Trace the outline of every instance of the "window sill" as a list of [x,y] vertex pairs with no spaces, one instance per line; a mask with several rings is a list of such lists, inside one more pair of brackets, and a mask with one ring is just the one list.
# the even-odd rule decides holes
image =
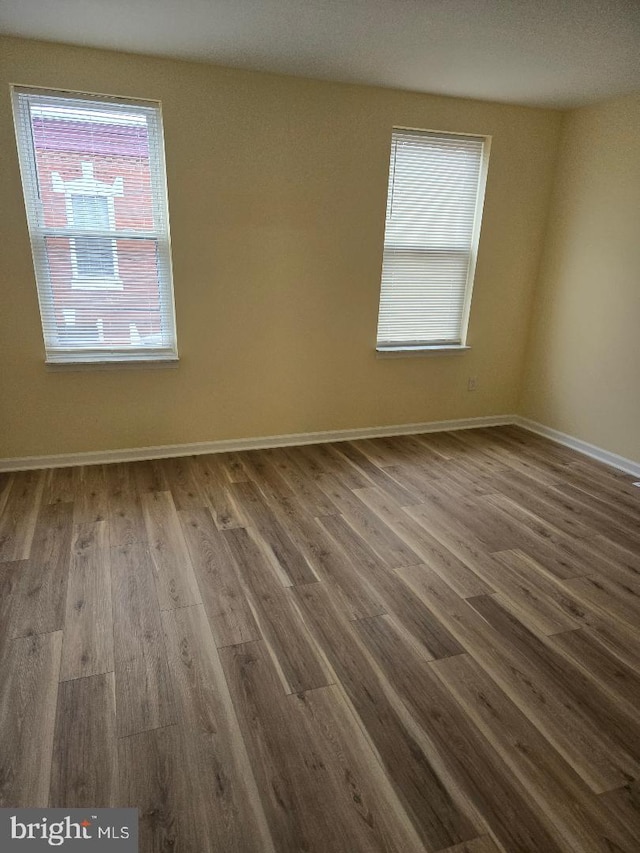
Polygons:
[[472,348],[466,345],[432,345],[430,346],[381,346],[376,348],[376,358],[383,358],[427,357],[432,356],[458,355],[468,351]]
[[121,360],[58,362],[54,361],[45,361],[45,371],[52,372],[95,371],[149,369],[176,369],[179,365],[179,357],[170,357],[172,358],[138,359]]

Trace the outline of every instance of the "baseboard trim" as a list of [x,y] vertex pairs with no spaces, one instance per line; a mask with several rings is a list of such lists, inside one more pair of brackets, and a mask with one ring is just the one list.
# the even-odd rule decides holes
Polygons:
[[452,420],[329,431],[313,432],[173,445],[169,445],[102,451],[10,458],[0,459],[0,472],[15,471],[146,460],[297,445],[322,443],[380,437],[477,428],[512,424],[516,422],[516,415],[504,415]]
[[605,464],[640,478],[640,463],[606,450],[547,426],[517,415],[502,415],[352,429],[289,434],[173,445],[168,445],[90,452],[8,458],[0,459],[0,472],[4,472],[145,460],[310,444],[314,444],[390,436],[460,430],[513,424],[563,445]]
[[609,451],[542,424],[516,415],[513,420],[514,424],[579,452],[600,462],[640,478],[640,463]]

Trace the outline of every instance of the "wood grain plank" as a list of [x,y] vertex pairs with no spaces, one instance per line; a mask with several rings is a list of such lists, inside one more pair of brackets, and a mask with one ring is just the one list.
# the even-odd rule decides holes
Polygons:
[[640,516],[637,506],[630,508],[623,500],[613,501],[600,500],[586,494],[569,483],[561,483],[557,488],[558,492],[562,494],[566,501],[570,501],[575,504],[586,521],[596,533],[608,535],[622,545],[637,552],[640,548]]
[[493,458],[503,463],[507,471],[513,470],[529,477],[539,483],[546,485],[556,485],[559,481],[558,475],[546,465],[525,457],[521,452],[503,439],[500,429],[492,428],[479,428],[467,432],[464,437],[464,441],[467,445],[472,442]]
[[371,587],[379,597],[386,612],[392,614],[425,650],[429,657],[434,658],[444,657],[461,653],[463,649],[460,645],[433,614],[396,575],[376,563],[372,552],[367,555],[367,546],[340,516],[330,516],[322,519],[323,526],[350,557],[356,570],[360,575],[362,585]]
[[491,452],[487,441],[475,438],[477,430],[472,430],[469,435],[466,431],[456,431],[448,433],[434,433],[411,436],[415,446],[424,448],[428,454],[426,458],[428,463],[425,467],[429,470],[433,467],[447,477],[451,476],[459,485],[464,486],[465,481],[474,487],[488,481],[492,475],[504,473],[509,470],[506,460]]
[[297,542],[301,540],[313,563],[315,574],[340,598],[342,606],[350,619],[364,618],[385,612],[384,605],[371,585],[363,581],[361,574],[357,571],[349,556],[339,545],[336,540],[330,537],[322,524],[322,518],[315,521],[298,518],[298,531],[294,537]]
[[536,583],[536,563],[519,550],[493,553],[492,558],[484,561],[478,571],[508,605],[509,609],[514,612],[519,620],[536,634],[548,635],[577,628],[579,623],[567,614],[553,599],[541,592],[540,585]]
[[[558,577],[563,578],[584,575],[584,553],[576,550],[577,542],[546,524],[509,499],[500,495],[490,494],[481,499],[496,509],[501,524],[511,532],[511,545],[508,549],[499,548],[495,550],[522,550]],[[474,560],[479,549],[486,555],[489,551],[478,539],[453,522],[446,513],[430,512],[421,507],[410,507],[405,511],[465,562],[467,553]]]
[[7,504],[9,496],[14,480],[14,474],[7,472],[0,472],[0,519]]
[[640,496],[637,489],[633,484],[634,478],[630,475],[625,479],[611,477],[611,469],[592,471],[587,475],[578,467],[571,465],[564,481],[559,481],[559,489],[569,485],[573,494],[580,492],[580,499],[588,503],[594,501],[596,506],[603,504],[607,507],[620,507],[637,519],[640,515]]
[[229,491],[230,480],[219,457],[215,455],[205,455],[194,458],[192,462],[194,474],[200,483],[205,494],[218,530],[244,526],[245,522],[234,506],[230,498]]
[[295,588],[293,592],[337,676],[378,755],[411,822],[427,849],[436,850],[474,837],[480,833],[452,795],[388,698],[371,664],[355,641],[357,636],[349,625],[345,624],[332,602],[319,584]]
[[147,536],[139,492],[131,464],[118,463],[105,466],[104,470],[107,495],[107,516],[109,539],[110,547],[126,546],[139,542],[146,542]]
[[197,785],[196,798],[201,801],[205,826],[201,828],[206,838],[207,849],[218,851],[234,850],[271,849],[270,835],[229,691],[204,609],[201,605],[163,612],[162,617],[180,724],[185,734],[184,745],[186,764]]
[[602,728],[582,710],[581,704],[566,692],[566,675],[560,684],[545,677],[544,666],[532,661],[524,647],[508,642],[509,632],[498,632],[469,602],[492,601],[491,596],[460,600],[438,576],[424,567],[410,567],[398,571],[416,593],[421,596],[451,632],[502,689],[543,733],[553,746],[596,793],[611,789],[625,783],[635,773],[635,760],[609,739],[607,730]]
[[469,497],[475,497],[485,495],[493,490],[491,479],[492,475],[486,472],[483,466],[465,457],[461,459],[443,460],[433,465],[435,477],[437,472],[438,481],[446,490],[450,482],[457,492],[461,492]]
[[259,642],[222,650],[223,662],[263,798],[264,807],[277,850],[334,851],[348,853],[375,851],[420,851],[425,849],[406,821],[397,800],[373,754],[369,754],[361,733],[336,689],[329,687],[283,697],[268,658]]
[[[602,563],[609,565],[611,561],[613,548],[625,555],[629,547],[632,553],[639,554],[640,541],[629,546],[626,541],[618,543],[614,542],[612,547],[604,547],[603,539],[609,534],[615,540],[615,530],[609,526],[594,529],[594,533],[599,534],[584,540],[567,535],[550,521],[544,521],[517,502],[498,494],[488,494],[482,500],[490,504],[500,515],[504,524],[514,529],[514,535],[519,532],[520,542],[519,547],[529,553],[552,570],[557,566],[562,570],[553,572],[559,577],[581,576],[589,572],[588,566],[596,568]],[[629,557],[629,561],[634,564],[633,557]]]
[[482,500],[496,511],[502,522],[512,533],[512,537],[516,548],[526,552],[542,563],[557,576],[561,578],[576,576],[584,574],[585,555],[588,551],[588,546],[580,540],[566,534],[551,522],[541,518],[517,502],[498,493],[485,495]]
[[327,474],[333,474],[337,476],[347,489],[361,488],[367,485],[367,479],[351,466],[345,463],[345,459],[337,450],[337,444],[328,443],[324,444],[306,445],[297,447],[291,451],[300,460],[299,464],[303,467],[316,482],[320,476]]
[[114,667],[110,570],[105,521],[76,526],[68,577],[60,681],[113,671]]
[[7,481],[3,494],[6,500],[0,519],[0,562],[27,559],[30,555],[31,545],[44,486],[44,471],[26,471],[14,473]]
[[23,565],[18,586],[14,593],[14,600],[8,629],[12,637],[40,634],[61,630],[64,626],[67,583],[71,552],[73,505],[67,502],[41,506],[36,525],[30,559]]
[[632,835],[636,846],[630,849],[633,851],[637,850],[640,837],[640,784],[637,779],[620,788],[600,795],[600,799],[609,812],[613,815],[627,827]]
[[381,467],[387,467],[400,464],[416,468],[428,467],[430,463],[441,458],[439,454],[426,444],[419,441],[414,436],[398,437],[390,436],[369,439],[359,442],[364,452]]
[[523,508],[543,521],[551,524],[568,535],[583,539],[588,539],[596,535],[598,531],[593,526],[578,501],[573,500],[554,486],[544,486],[528,476],[512,470],[506,475],[493,476],[492,483],[496,491],[515,501]]
[[612,695],[616,702],[624,706],[626,712],[640,721],[640,674],[617,658],[592,635],[582,629],[559,633],[550,638],[549,643],[563,654],[582,670],[584,674]]
[[0,731],[2,735],[2,748],[0,752],[0,807],[9,808],[27,807],[45,808],[48,802],[62,636],[61,631],[15,639],[6,644],[0,664]]
[[505,460],[489,452],[486,440],[477,436],[477,430],[455,430],[448,433],[453,459],[460,459],[473,465],[476,469],[484,474],[499,474],[508,470]]
[[171,493],[177,511],[199,509],[208,506],[208,499],[199,479],[195,476],[192,457],[178,457],[160,460],[158,464]]
[[445,492],[451,487],[457,492],[469,497],[487,494],[491,489],[491,479],[492,473],[482,461],[465,455],[447,459],[438,458],[424,462],[419,466],[406,463],[387,466],[383,469],[389,476],[402,483],[406,482],[419,497],[420,501],[428,500],[433,494],[434,488]]
[[483,816],[493,834],[506,850],[558,851],[562,849],[538,812],[532,808],[527,791],[511,772],[500,756],[482,736],[439,683],[428,667],[402,639],[385,616],[360,621],[355,627],[393,688],[407,705],[461,789]]
[[114,626],[114,658],[116,698],[118,711],[117,722],[118,738],[142,731],[172,724],[176,721],[172,687],[165,650],[161,620],[153,575],[153,566],[147,547],[139,542],[110,549],[112,598]]
[[[138,733],[118,740],[119,790],[119,805],[123,807],[136,807],[139,813],[139,846],[141,851],[153,853],[167,853],[180,850],[184,853],[218,853],[207,836],[211,813],[208,799],[189,766],[190,750],[188,746],[189,734],[177,725]],[[234,850],[246,852],[257,849],[235,846]]]
[[546,817],[549,825],[555,827],[564,844],[570,851],[579,850],[583,853],[603,853],[615,849],[632,852],[633,839],[623,822],[616,820],[607,810],[598,795],[594,794],[571,767],[554,750],[550,750],[548,743],[538,730],[470,656],[463,655],[434,663],[430,668],[450,691],[463,711],[479,728],[508,765]]
[[242,462],[242,454],[238,452],[216,453],[216,460],[220,466],[229,482],[247,482],[249,478]]
[[73,503],[76,493],[79,467],[65,467],[63,468],[54,468],[48,469],[45,473],[45,481],[42,500],[42,504],[65,503]]
[[143,493],[141,498],[150,549],[155,569],[155,578],[157,594],[161,609],[169,609],[201,603],[201,596],[182,530],[170,492]]
[[285,691],[296,692],[326,685],[332,681],[316,651],[306,628],[298,614],[293,597],[280,584],[254,541],[245,529],[226,530],[222,534],[241,578],[256,621],[280,675]]
[[565,581],[565,586],[573,592],[577,597],[594,605],[600,609],[612,615],[618,621],[625,624],[632,630],[636,630],[640,624],[640,585],[636,586],[633,582],[620,584],[600,575],[595,574],[579,578],[573,578]]
[[401,506],[408,505],[419,502],[419,494],[399,483],[381,467],[373,463],[360,449],[354,442],[342,442],[336,445],[337,452],[344,456],[372,485],[376,486],[385,494]]
[[280,474],[290,489],[298,505],[311,516],[331,514],[338,510],[316,484],[314,478],[309,475],[295,448],[278,448],[266,452],[265,456]]
[[365,539],[369,545],[390,568],[420,563],[420,557],[373,512],[356,496],[355,492],[343,485],[338,478],[330,475],[323,475],[318,482],[321,488],[337,506],[344,517],[359,535]]
[[441,461],[436,465],[425,466],[420,469],[413,465],[397,461],[393,464],[387,464],[381,469],[396,482],[417,495],[417,499],[406,505],[422,503],[430,498],[434,487],[444,487],[444,481],[441,466],[445,464],[451,465],[455,464],[457,470],[459,467],[458,463],[445,463]]
[[161,492],[165,492],[169,490],[169,484],[162,469],[160,460],[144,460],[128,463],[129,467],[138,492],[142,495],[146,493]]
[[469,495],[467,488],[456,487],[450,480],[445,480],[446,485],[429,483],[424,483],[425,496],[423,501],[425,508],[423,512],[427,515],[447,519],[450,526],[453,526],[464,535],[470,533],[489,552],[511,549],[518,546],[520,540],[519,531],[515,531],[506,525],[491,503],[487,502],[486,495]]
[[482,579],[476,569],[477,563],[482,563],[486,557],[470,556],[469,550],[465,552],[468,564],[457,557],[423,527],[405,513],[404,509],[392,501],[389,496],[376,489],[364,489],[354,492],[367,506],[389,525],[412,549],[420,557],[422,562],[427,564],[441,576],[463,598],[475,595],[490,594],[496,591]]
[[180,849],[189,853],[197,849],[196,827],[199,817],[193,805],[193,796],[189,786],[189,775],[181,748],[181,731],[175,726],[140,733],[118,741],[119,792],[119,807],[137,807],[139,816],[139,844],[142,850],[158,852]]
[[293,542],[312,566],[315,574],[321,582],[326,583],[350,619],[360,618],[384,612],[380,599],[370,587],[361,583],[360,577],[344,552],[322,527],[319,519],[309,516],[294,498],[282,498],[279,504],[278,510]]
[[501,439],[517,449],[523,455],[539,462],[563,473],[567,467],[579,458],[582,466],[588,467],[592,466],[597,467],[596,463],[586,457],[570,452],[567,448],[548,439],[513,425],[504,425],[500,431]]
[[635,553],[617,545],[605,537],[598,535],[589,541],[590,556],[588,564],[590,569],[610,579],[622,584],[631,583],[637,586],[640,585],[640,552]]
[[276,466],[273,455],[275,451],[254,451],[243,454],[242,459],[244,468],[255,485],[259,484],[259,488],[272,505],[282,499],[288,499],[294,497],[294,491],[283,475],[282,466],[288,464],[284,456],[279,467]]
[[0,562],[0,661],[6,644],[11,640],[11,630],[13,622],[13,611],[18,600],[17,596],[22,576],[28,569],[28,560],[20,561]]
[[640,660],[640,642],[637,636],[622,623],[618,623],[604,611],[577,596],[564,581],[558,579],[543,566],[527,555],[522,555],[522,559],[530,566],[527,580],[537,596],[543,597],[553,602],[564,613],[586,632],[631,667],[637,667]]
[[[403,508],[404,513],[427,532],[429,536],[437,541],[475,574],[478,570],[489,557],[489,552],[485,545],[456,519],[434,507],[422,504]],[[447,584],[450,579],[445,575]]]
[[86,807],[111,808],[117,805],[117,778],[116,709],[113,672],[61,682],[58,696],[49,800],[49,806],[55,808],[77,808]]
[[109,508],[104,465],[98,464],[81,466],[77,469],[76,480],[76,491],[74,501],[74,525],[89,524],[107,520]]
[[218,647],[252,641],[260,638],[259,630],[239,580],[234,564],[209,510],[201,509],[188,512],[182,511],[179,515],[201,595],[216,643]]
[[469,449],[456,440],[452,432],[442,431],[444,432],[431,432],[414,435],[414,439],[429,450],[432,455],[443,460],[450,460],[459,457]]
[[304,556],[295,546],[287,532],[275,514],[268,506],[264,496],[254,483],[233,483],[229,489],[234,503],[246,517],[248,523],[255,528],[266,547],[266,552],[270,555],[272,560],[288,578],[291,584],[316,583],[318,579],[309,563]]
[[[581,720],[599,733],[598,738],[608,752],[609,763],[616,767],[626,781],[640,775],[640,726],[577,668],[567,664],[547,645],[529,631],[514,617],[505,610],[495,598],[486,596],[468,600],[472,607],[478,611],[487,622],[509,640],[509,647],[528,663],[528,669],[534,681],[544,689],[544,685],[554,696],[564,700],[564,707],[568,709],[578,726]],[[593,785],[595,791],[600,792],[599,786]]]
[[495,844],[491,838],[487,836],[483,836],[472,841],[450,847],[439,853],[500,853],[499,849]]

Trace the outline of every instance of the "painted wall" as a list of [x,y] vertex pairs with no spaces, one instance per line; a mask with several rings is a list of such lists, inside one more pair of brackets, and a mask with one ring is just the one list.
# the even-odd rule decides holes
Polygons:
[[640,94],[569,112],[565,117],[559,161],[533,321],[521,413],[534,420],[631,459],[640,461]]
[[[524,365],[525,340],[553,175],[561,117],[559,112],[300,79],[7,38],[0,40],[0,282],[2,297],[0,316],[0,457],[111,449],[513,413],[518,401]],[[35,286],[10,109],[9,83],[158,99],[163,103],[180,367],[176,369],[46,370]],[[470,352],[452,357],[376,359],[375,344],[391,129],[393,125],[493,135],[493,141],[469,335]],[[469,376],[478,377],[478,391],[466,391]]]

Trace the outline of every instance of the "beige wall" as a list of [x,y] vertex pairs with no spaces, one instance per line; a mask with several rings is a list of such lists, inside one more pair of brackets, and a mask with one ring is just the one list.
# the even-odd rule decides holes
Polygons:
[[[0,283],[1,457],[48,454],[383,425],[512,413],[519,399],[527,326],[552,180],[561,116],[559,112],[312,81],[13,39],[0,39]],[[52,372],[45,370],[37,302],[10,111],[9,82],[162,100],[164,116],[180,363],[177,369]],[[374,352],[391,127],[396,125],[493,135],[493,143],[469,335],[470,353],[445,357],[376,360]],[[466,391],[469,376],[478,376],[478,391]]]
[[640,462],[640,94],[577,110],[565,116],[555,187],[534,316],[521,410],[525,416],[613,452]]

